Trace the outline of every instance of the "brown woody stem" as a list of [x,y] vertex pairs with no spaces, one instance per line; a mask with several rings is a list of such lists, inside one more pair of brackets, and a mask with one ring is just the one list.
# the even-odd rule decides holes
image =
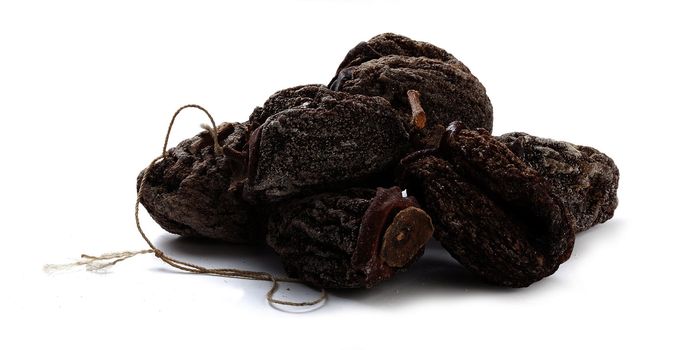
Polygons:
[[412,111],[412,115],[411,124],[418,129],[423,129],[426,124],[426,114],[421,105],[420,99],[420,95],[419,91],[415,90],[408,90],[407,93],[408,98]]

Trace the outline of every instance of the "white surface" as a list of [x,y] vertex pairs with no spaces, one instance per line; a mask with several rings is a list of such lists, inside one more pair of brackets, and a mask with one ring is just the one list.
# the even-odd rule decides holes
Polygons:
[[[690,138],[692,64],[690,11],[680,2],[578,2],[569,6],[550,1],[446,5],[432,2],[298,1],[226,5],[222,2],[160,2],[122,1],[103,6],[90,1],[22,2],[0,4],[0,77],[2,169],[1,177],[3,242],[0,257],[3,268],[0,348],[112,349],[135,348],[204,349],[229,348],[307,348],[361,349],[405,347],[438,349],[467,348],[691,348],[691,209]],[[46,263],[66,262],[84,252],[93,253],[144,248],[132,222],[136,173],[158,154],[169,118],[179,105],[199,102],[219,120],[243,120],[275,90],[305,83],[327,83],[349,47],[386,30],[437,44],[459,57],[486,86],[495,110],[495,135],[515,130],[596,147],[613,157],[621,169],[620,205],[613,220],[578,236],[573,257],[552,276],[526,289],[510,290],[485,286],[472,280],[435,244],[412,270],[370,291],[332,294],[326,306],[313,313],[289,314],[268,307],[263,298],[269,283],[179,274],[148,255],[124,262],[105,275],[77,271],[46,276],[40,268]],[[144,227],[172,254],[215,266],[233,266],[280,271],[279,263],[264,250],[204,246],[173,240],[147,218]],[[173,143],[198,132],[203,115],[190,110],[174,128]],[[283,286],[285,296],[304,295],[298,286]]]

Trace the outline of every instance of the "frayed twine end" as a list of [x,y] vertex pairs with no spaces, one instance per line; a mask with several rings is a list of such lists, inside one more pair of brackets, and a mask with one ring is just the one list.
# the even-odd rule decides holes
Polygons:
[[62,264],[46,264],[43,268],[44,272],[49,273],[70,270],[84,265],[87,271],[94,272],[99,272],[122,261],[141,254],[145,254],[154,253],[154,250],[150,249],[145,250],[116,252],[108,253],[97,256],[82,254],[79,260],[72,263]]

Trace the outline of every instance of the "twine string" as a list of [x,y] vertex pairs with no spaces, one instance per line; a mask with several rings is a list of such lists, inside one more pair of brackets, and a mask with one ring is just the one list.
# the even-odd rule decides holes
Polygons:
[[316,305],[326,300],[327,296],[325,289],[321,289],[320,296],[312,300],[301,302],[290,301],[273,298],[279,287],[279,282],[296,283],[303,283],[301,280],[287,277],[278,277],[268,272],[246,270],[231,268],[210,268],[176,259],[171,257],[155,246],[143,231],[139,217],[143,186],[153,165],[167,156],[167,147],[171,131],[175,121],[180,112],[188,108],[195,108],[204,112],[211,122],[211,126],[201,125],[211,134],[214,144],[214,150],[217,155],[223,155],[223,150],[218,141],[218,136],[216,124],[210,113],[200,105],[190,104],[181,107],[175,112],[168,127],[161,155],[152,160],[145,170],[139,184],[135,206],[135,222],[140,235],[150,248],[145,250],[110,253],[97,256],[82,254],[80,260],[71,264],[57,265],[47,265],[43,268],[47,271],[64,269],[84,265],[90,271],[97,271],[114,265],[122,261],[138,255],[151,253],[164,262],[174,268],[192,273],[203,274],[231,278],[267,281],[272,283],[271,287],[266,294],[266,300],[271,304],[277,304],[296,307]]
[[153,253],[154,251],[150,249],[135,251],[128,251],[108,253],[97,256],[94,256],[86,254],[82,254],[79,260],[75,262],[66,264],[48,264],[44,266],[44,271],[49,272],[62,270],[66,270],[80,266],[85,266],[86,270],[91,271],[99,271],[116,264],[121,261],[135,256],[141,254]]
[[173,126],[178,115],[184,110],[189,108],[193,108],[198,109],[204,112],[210,121],[211,127],[205,124],[202,124],[201,127],[206,130],[210,133],[213,140],[215,154],[219,156],[223,154],[223,150],[218,141],[218,134],[216,124],[212,116],[206,109],[199,105],[193,104],[189,104],[181,107],[176,111],[172,117],[168,127],[163,146],[162,155],[165,159],[167,155],[167,150],[169,139]]
[[218,133],[215,121],[209,112],[204,108],[195,104],[190,104],[181,107],[176,111],[172,117],[168,127],[161,155],[152,160],[143,173],[137,195],[135,209],[135,219],[137,228],[141,236],[150,248],[151,252],[155,254],[155,256],[174,268],[193,273],[205,274],[224,277],[245,279],[270,281],[273,284],[266,294],[266,298],[269,303],[291,306],[308,306],[315,305],[325,300],[327,296],[325,290],[321,288],[321,293],[319,297],[313,300],[302,302],[295,302],[273,298],[279,287],[279,282],[302,283],[301,280],[285,277],[277,277],[272,274],[267,272],[244,270],[232,268],[210,268],[194,264],[176,259],[169,256],[155,246],[147,236],[142,229],[139,216],[143,185],[148,177],[150,170],[154,164],[166,157],[169,138],[171,131],[176,119],[180,112],[188,108],[193,108],[198,109],[204,112],[210,121],[211,126],[202,124],[202,127],[210,133],[213,140],[215,153],[218,155],[223,155],[223,150],[218,141]]

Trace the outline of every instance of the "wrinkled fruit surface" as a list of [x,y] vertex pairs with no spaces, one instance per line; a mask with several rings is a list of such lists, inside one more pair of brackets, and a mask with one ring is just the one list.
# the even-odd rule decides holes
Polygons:
[[249,144],[248,180],[243,192],[247,199],[254,202],[276,202],[295,196],[365,184],[370,181],[377,182],[379,178],[393,168],[409,148],[409,136],[396,112],[385,99],[331,91],[323,86],[307,86],[281,91],[271,97],[263,110],[271,110],[271,115],[265,118],[261,112],[255,120],[265,120],[253,131]]
[[[210,133],[205,131],[192,138],[187,139],[168,151],[167,157],[153,165],[146,180],[142,185],[141,194],[141,202],[156,222],[167,231],[178,235],[212,238],[237,243],[246,243],[261,242],[263,238],[259,231],[253,208],[246,203],[241,197],[242,182],[245,176],[243,161],[235,154],[241,151],[248,138],[247,123],[224,123],[218,126],[218,135],[220,144],[224,150],[224,155],[218,156],[214,153],[213,142]],[[139,191],[143,170],[138,177],[137,182]]]
[[384,33],[376,36],[365,42],[361,42],[349,51],[338,68],[336,78],[340,72],[346,68],[357,66],[368,61],[387,56],[424,57],[444,62],[455,66],[461,70],[469,73],[470,71],[466,66],[451,54],[441,48],[426,42],[413,40],[405,36],[392,33]]
[[566,142],[542,138],[519,132],[503,134],[496,139],[505,144],[512,152],[545,178],[551,186],[553,191],[566,205],[575,217],[578,232],[586,230],[593,226],[606,221],[612,217],[618,204],[617,193],[619,178],[619,171],[612,159],[606,155],[591,147],[576,145]]
[[493,121],[493,109],[484,87],[469,69],[447,52],[430,44],[416,41],[393,34],[378,35],[369,41],[358,45],[348,53],[329,86],[332,90],[386,98],[393,106],[405,115],[409,115],[411,110],[407,97],[407,90],[418,90],[421,95],[421,103],[428,119],[425,128],[414,133],[416,145],[420,148],[435,147],[447,125],[453,121],[462,121],[468,128],[484,128],[492,131]]
[[400,181],[407,185],[407,191],[417,197],[423,207],[432,217],[436,228],[435,236],[450,253],[464,266],[485,280],[495,284],[514,287],[524,287],[555,272],[560,264],[569,258],[573,246],[575,231],[574,219],[558,198],[550,192],[550,187],[540,175],[484,130],[463,130],[459,125],[448,129],[439,150],[420,151],[403,160]]
[[292,201],[279,206],[270,218],[267,242],[279,255],[289,275],[303,280],[314,285],[327,288],[347,288],[370,287],[389,278],[397,271],[408,266],[423,254],[424,246],[433,232],[431,220],[423,210],[419,209],[415,199],[410,197],[402,198],[400,188],[393,187],[388,189],[380,188],[376,190],[359,188],[354,188],[334,193],[326,193]]

